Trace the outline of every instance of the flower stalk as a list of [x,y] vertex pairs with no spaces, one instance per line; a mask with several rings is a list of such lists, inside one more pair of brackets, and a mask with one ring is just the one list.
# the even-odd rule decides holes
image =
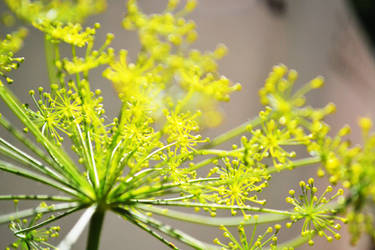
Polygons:
[[105,209],[103,209],[97,208],[94,213],[90,220],[89,229],[86,247],[87,250],[98,250],[100,245],[101,233],[105,216]]

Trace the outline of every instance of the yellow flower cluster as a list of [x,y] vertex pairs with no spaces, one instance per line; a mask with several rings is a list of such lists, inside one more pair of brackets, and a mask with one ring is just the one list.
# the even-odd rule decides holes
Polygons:
[[168,137],[167,139],[168,143],[176,143],[175,150],[180,150],[180,154],[184,154],[190,151],[188,150],[193,150],[198,143],[207,141],[202,139],[200,135],[194,135],[191,133],[199,131],[199,127],[197,122],[195,118],[201,114],[197,113],[193,114],[187,113],[169,113],[166,109],[166,117],[167,121],[164,127],[164,132]]
[[61,41],[71,45],[79,47],[83,47],[88,44],[92,44],[94,39],[95,30],[101,26],[98,24],[93,27],[95,28],[90,28],[88,27],[84,30],[82,30],[82,26],[78,23],[72,24],[74,23],[69,23],[66,25],[60,22],[52,22],[48,20],[44,20],[41,22],[33,22],[34,26],[45,33],[51,41],[57,43]]
[[21,57],[14,57],[14,54],[20,49],[23,44],[23,40],[27,33],[28,32],[24,29],[20,29],[12,34],[8,34],[2,41],[0,38],[0,76],[5,78],[8,83],[10,83],[14,80],[5,75],[9,72],[14,69],[18,68],[20,63],[22,63],[24,59]]
[[[266,200],[259,200],[255,193],[260,193],[268,184],[267,180],[271,177],[264,170],[263,166],[248,166],[242,163],[238,160],[231,160],[227,158],[222,161],[224,163],[222,167],[217,167],[211,171],[211,174],[215,173],[219,175],[221,181],[219,181],[217,187],[208,188],[208,190],[215,191],[213,197],[215,197],[217,202],[232,206],[236,205],[241,206],[245,206],[248,201],[258,204],[264,205]],[[235,210],[232,209],[232,215],[236,214]],[[212,200],[211,196],[209,200]]]
[[228,79],[218,75],[216,60],[222,57],[227,50],[221,44],[214,52],[202,53],[196,50],[187,49],[188,45],[194,41],[196,37],[195,24],[191,21],[186,21],[183,17],[195,7],[195,1],[187,1],[185,7],[177,13],[173,13],[178,1],[170,1],[164,13],[149,16],[141,12],[136,1],[130,0],[128,4],[128,13],[123,22],[125,29],[137,29],[142,47],[134,64],[128,63],[126,57],[127,52],[121,52],[118,61],[112,62],[109,68],[104,72],[104,76],[113,82],[123,102],[138,101],[145,103],[157,110],[168,109],[172,113],[175,108],[179,112],[190,109],[190,111],[201,110],[204,114],[209,113],[210,119],[203,120],[205,126],[216,126],[220,120],[220,116],[217,110],[217,101],[229,101],[229,94],[240,89],[240,85],[232,85]]
[[[242,224],[238,227],[238,231],[239,239],[232,234],[226,227],[222,226],[219,228],[224,231],[223,236],[230,241],[226,244],[222,243],[217,237],[214,242],[223,248],[221,249],[241,250],[245,250],[250,249],[259,250],[267,248],[272,249],[276,249],[278,239],[277,235],[282,227],[280,224],[277,224],[272,227],[268,227],[263,234],[254,237],[256,228],[253,229],[252,237],[250,238],[246,235],[245,228]],[[256,215],[253,217],[257,217]]]
[[113,34],[109,33],[104,44],[103,44],[99,50],[92,50],[94,41],[94,39],[90,39],[86,42],[88,44],[84,58],[76,56],[73,57],[72,60],[65,58],[61,61],[57,61],[56,66],[61,70],[65,70],[68,74],[72,74],[83,73],[87,77],[88,72],[93,69],[101,65],[107,65],[113,61],[114,55],[114,50],[108,47],[113,39],[114,38]]
[[[20,250],[25,249],[37,249],[46,250],[51,249],[52,245],[47,242],[50,238],[55,238],[59,236],[60,228],[59,226],[50,226],[46,228],[37,228],[34,230],[27,230],[33,226],[38,225],[38,223],[42,221],[43,215],[42,213],[34,215],[31,219],[19,219],[12,221],[9,225],[9,229],[13,232],[17,239],[17,240],[7,247],[6,246],[5,250],[18,249]],[[48,205],[43,201],[38,208],[44,208],[48,209]],[[18,205],[18,200],[15,199],[16,209]],[[48,219],[52,220],[53,216]]]
[[288,228],[298,221],[303,220],[303,223],[301,235],[304,237],[310,237],[309,244],[313,246],[314,242],[311,238],[317,233],[320,237],[325,237],[330,243],[334,238],[338,240],[342,237],[338,232],[342,226],[335,221],[340,220],[346,223],[347,219],[330,214],[335,213],[330,206],[330,202],[343,196],[343,190],[339,189],[335,194],[330,197],[326,197],[329,193],[333,192],[333,188],[329,185],[326,189],[318,198],[317,193],[317,189],[314,185],[314,179],[310,178],[306,184],[304,181],[300,181],[301,195],[297,196],[295,191],[293,189],[289,191],[290,197],[286,197],[286,201],[294,206],[294,213],[291,217],[291,222],[286,223]]
[[75,22],[82,23],[84,19],[91,15],[96,14],[103,11],[106,7],[106,0],[54,0],[48,1],[38,0],[34,1],[26,0],[4,0],[8,6],[18,17],[27,21],[31,23],[34,22],[39,22],[46,19],[50,21],[60,21],[64,23],[71,22]]

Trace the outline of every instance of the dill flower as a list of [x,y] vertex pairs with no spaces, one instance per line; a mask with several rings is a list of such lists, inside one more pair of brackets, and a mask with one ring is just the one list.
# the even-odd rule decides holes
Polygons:
[[[339,189],[336,193],[329,198],[325,196],[332,192],[333,188],[329,185],[320,197],[316,196],[317,189],[314,185],[314,179],[310,178],[307,184],[303,181],[300,182],[301,194],[296,198],[294,189],[289,191],[290,197],[286,197],[286,201],[294,206],[295,213],[291,217],[292,222],[287,223],[287,227],[291,227],[293,223],[303,219],[303,224],[301,234],[303,236],[308,236],[310,239],[308,244],[313,245],[312,237],[315,233],[322,237],[324,236],[328,241],[332,241],[334,237],[337,241],[341,236],[337,231],[341,229],[341,225],[334,221],[339,220],[343,222],[347,222],[347,219],[334,215],[335,212],[329,207],[329,203],[338,197],[343,196],[343,190]],[[329,232],[329,235],[325,232]]]
[[222,243],[219,239],[215,238],[214,242],[222,247],[222,249],[228,249],[239,250],[252,249],[256,250],[259,249],[263,249],[267,246],[271,249],[276,249],[277,242],[278,240],[277,235],[281,228],[281,224],[277,224],[272,227],[268,227],[262,235],[255,236],[256,227],[253,228],[253,232],[250,237],[246,236],[245,228],[242,224],[238,228],[239,240],[225,227],[223,225],[220,229],[224,231],[223,236],[229,240],[230,242],[226,244]]
[[6,74],[12,70],[17,69],[24,59],[21,57],[14,57],[14,54],[21,48],[23,44],[23,40],[27,33],[26,29],[21,28],[17,31],[7,35],[4,40],[0,40],[0,76],[5,78],[8,83],[12,83],[14,81],[10,78]]
[[39,0],[35,1],[15,0],[4,0],[8,6],[18,17],[27,21],[31,23],[43,19],[47,19],[51,21],[73,22],[77,22],[81,23],[86,18],[91,15],[96,14],[104,10],[106,6],[106,0],[89,0],[67,1],[53,0],[48,2]]

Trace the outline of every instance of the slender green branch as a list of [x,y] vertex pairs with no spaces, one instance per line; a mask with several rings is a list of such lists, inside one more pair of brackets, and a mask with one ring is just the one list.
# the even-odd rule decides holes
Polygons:
[[246,131],[249,126],[253,127],[258,125],[261,124],[261,119],[258,115],[257,117],[249,121],[242,124],[237,127],[230,130],[218,136],[212,140],[208,143],[203,145],[202,149],[203,148],[207,149],[208,148],[212,148],[217,146],[227,141],[240,135]]
[[114,200],[116,201],[112,204],[116,204],[121,203],[128,201],[133,198],[137,198],[141,199],[145,197],[151,197],[149,196],[157,197],[163,195],[172,194],[176,194],[181,192],[181,190],[173,190],[172,188],[176,187],[177,186],[165,185],[167,186],[161,185],[157,185],[159,186],[147,186],[136,189],[130,189],[130,191],[124,193],[124,194],[117,197],[110,197]]
[[46,166],[21,150],[15,147],[6,141],[4,139],[0,138],[0,153],[14,160],[16,160],[21,163],[38,171],[50,177],[56,181],[61,183],[62,184],[71,187],[73,187],[65,177]]
[[93,159],[90,154],[90,151],[89,146],[87,146],[88,143],[86,141],[79,124],[77,123],[75,123],[75,128],[77,132],[81,149],[86,162],[87,162],[88,170],[91,181],[93,182],[95,186],[98,186],[99,183],[97,182],[99,181],[96,174],[94,174],[95,172],[96,171],[94,165],[95,165],[95,161],[93,161]]
[[7,223],[11,221],[28,217],[38,214],[43,214],[61,211],[74,208],[82,207],[84,206],[80,203],[76,202],[71,202],[73,203],[68,203],[54,204],[50,205],[47,207],[40,207],[29,209],[19,211],[3,215],[0,216],[0,224]]
[[319,156],[314,156],[316,157],[311,157],[305,158],[298,160],[293,161],[288,164],[287,163],[285,167],[271,167],[267,169],[267,172],[270,174],[277,172],[279,172],[285,170],[292,170],[292,169],[304,166],[307,166],[319,163],[321,162],[321,157]]
[[79,184],[81,188],[87,196],[92,197],[93,195],[92,190],[89,184],[85,178],[80,172],[71,159],[62,149],[54,145],[43,135],[39,129],[30,119],[27,115],[17,99],[5,86],[1,85],[0,88],[0,96],[2,99],[8,106],[11,110],[21,121],[34,135],[38,141],[42,144],[50,155],[53,160],[59,165],[62,171],[67,178],[72,178],[72,180]]
[[43,151],[34,143],[26,137],[24,133],[18,130],[13,126],[11,125],[9,121],[5,119],[6,118],[0,115],[0,125],[4,127],[6,129],[18,140],[29,149],[33,152],[41,159],[46,163],[55,168],[56,168],[57,165],[52,161],[51,160],[48,155],[46,155],[44,151]]
[[159,148],[146,156],[146,157],[141,160],[137,163],[137,167],[138,167],[143,163],[159,152],[163,151],[165,149],[172,147],[174,144],[175,146],[177,142],[172,142],[174,143],[171,143],[160,148]]
[[[114,169],[110,175],[109,176],[110,183],[114,183],[114,180],[118,178],[122,173],[123,170],[133,155],[137,152],[138,148],[137,148],[129,152],[127,152],[121,151],[120,155],[123,155],[117,163],[118,164],[114,164]],[[132,174],[134,173],[130,172],[127,177],[132,176],[134,176],[138,174],[139,172],[134,175]],[[130,177],[127,181],[128,185],[130,185],[129,180],[133,177]],[[123,150],[125,150],[124,148]]]
[[39,182],[55,188],[73,196],[79,197],[82,195],[79,193],[74,189],[69,188],[44,176],[35,173],[22,168],[17,167],[7,162],[1,161],[0,159],[0,170],[1,170],[20,176]]
[[282,243],[277,245],[277,249],[293,249],[302,245],[306,243],[310,240],[312,236],[310,235],[308,236],[299,236],[293,239]]
[[71,209],[63,213],[52,217],[42,222],[30,227],[26,228],[25,228],[14,233],[15,235],[24,233],[25,232],[31,231],[49,224],[62,218],[68,215],[81,209],[80,207],[76,207],[76,208]]
[[57,70],[55,62],[56,61],[55,54],[55,49],[54,45],[50,40],[46,34],[45,37],[45,48],[46,62],[48,73],[49,79],[51,84],[59,83],[58,82],[58,77]]
[[117,207],[112,209],[119,214],[127,213],[128,214],[137,220],[164,233],[169,236],[178,240],[196,249],[219,249],[218,247],[210,245],[206,243],[204,243],[185,233],[179,230],[175,229],[168,225],[164,224],[153,218],[144,215],[120,208]]
[[146,225],[143,223],[136,220],[131,216],[127,213],[123,212],[125,213],[120,214],[123,216],[132,223],[148,233],[166,245],[172,249],[178,249],[174,244],[163,237],[151,229]]
[[[60,250],[70,250],[72,245],[76,242],[93,216],[96,210],[96,205],[93,205],[86,210],[71,230],[66,236],[60,243],[57,248]],[[97,250],[93,248],[92,250]]]
[[[56,71],[57,77],[59,81],[60,87],[62,88],[66,87],[64,86],[65,84],[63,74],[60,68],[56,67]],[[55,62],[57,62],[61,60],[59,44],[58,43],[54,43],[53,45],[54,49]],[[56,66],[56,63],[55,64]]]
[[203,160],[199,162],[194,164],[190,167],[189,168],[190,171],[193,171],[199,169],[208,165],[209,164],[210,164],[221,157],[215,157]]
[[108,182],[109,177],[111,168],[114,158],[116,155],[117,151],[120,147],[123,141],[121,141],[116,144],[113,141],[109,148],[105,165],[105,170],[104,175],[102,179],[100,190],[101,190],[103,196],[107,195],[109,191],[113,184],[113,182]]
[[[123,182],[109,190],[111,192],[107,195],[111,198],[113,198],[126,195],[126,191],[131,189],[135,187],[139,187],[146,183],[150,176],[151,175],[155,176],[155,177],[159,175],[159,171],[158,171],[153,168],[150,168],[142,170],[135,174],[130,176],[125,182]],[[111,180],[113,179],[112,177]]]
[[0,200],[41,200],[48,201],[46,200],[59,201],[63,201],[72,202],[76,200],[76,199],[70,197],[60,196],[43,195],[39,195],[39,194],[37,195],[0,195]]
[[290,215],[276,214],[260,214],[255,217],[244,218],[244,216],[228,217],[211,217],[171,210],[170,209],[160,208],[153,206],[147,206],[139,204],[136,207],[147,212],[150,212],[167,217],[179,220],[203,225],[214,226],[218,226],[222,225],[227,226],[237,226],[242,224],[245,225],[263,224],[275,222],[283,221],[291,217]]
[[238,149],[233,150],[229,150],[211,149],[201,149],[197,151],[198,154],[203,155],[215,155],[219,157],[223,157],[235,155],[236,153],[244,151],[244,148],[240,148]]
[[[80,77],[80,74],[78,72],[74,75],[76,75],[76,81],[78,89],[78,91],[82,101],[84,101],[82,93],[83,88]],[[76,46],[74,45],[71,46],[72,50],[72,57],[75,58],[77,57],[76,48]]]
[[35,170],[53,178],[55,178],[60,179],[57,177],[63,178],[56,173],[44,166],[39,162],[30,156],[20,150],[18,150],[1,138],[0,139],[0,153],[5,156],[9,158],[27,166],[35,171]]
[[93,150],[93,146],[91,140],[91,136],[89,131],[88,130],[86,134],[88,147],[89,159],[88,159],[92,168],[92,170],[94,174],[95,185],[98,189],[100,186],[100,184],[98,172],[96,164]]
[[170,191],[174,188],[176,188],[183,185],[196,183],[205,182],[215,181],[219,181],[221,179],[218,177],[212,177],[208,178],[201,178],[190,180],[186,182],[180,183],[172,183],[160,184],[152,186],[145,187],[138,190],[136,189],[129,192],[121,193],[117,192],[121,196],[116,200],[121,202],[129,199],[133,197],[138,197],[139,199],[141,194],[142,195],[147,194],[148,196],[152,193],[154,193],[155,198],[157,196],[157,192],[163,191],[167,191],[172,193],[176,193],[180,192],[180,190],[176,190],[175,192]]
[[173,198],[165,198],[162,200],[167,201],[179,201],[189,199],[194,197],[196,195],[188,195],[184,196],[181,196]]
[[234,209],[239,210],[256,212],[263,213],[279,214],[280,215],[290,216],[294,213],[292,212],[287,211],[265,208],[260,207],[244,206],[231,206],[216,204],[209,204],[190,202],[169,201],[157,200],[131,200],[137,204],[141,203],[144,204],[158,205],[169,206],[190,207],[195,208],[212,208],[217,209],[232,210]]

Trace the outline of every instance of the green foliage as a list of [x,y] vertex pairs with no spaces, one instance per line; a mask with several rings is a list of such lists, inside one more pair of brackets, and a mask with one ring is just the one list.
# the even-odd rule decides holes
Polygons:
[[[57,247],[62,250],[71,248],[85,227],[89,225],[88,249],[98,249],[102,222],[107,211],[113,211],[171,248],[178,248],[168,238],[179,241],[197,249],[236,249],[293,248],[305,243],[313,245],[315,236],[325,237],[329,241],[342,238],[338,232],[342,223],[348,223],[355,242],[364,230],[373,236],[370,211],[375,195],[374,174],[375,136],[370,133],[372,122],[367,118],[361,119],[360,125],[363,131],[364,146],[352,146],[344,138],[351,130],[346,126],[332,138],[324,118],[335,111],[333,103],[319,109],[307,105],[305,96],[309,91],[322,87],[324,78],[317,77],[297,90],[294,85],[298,73],[282,65],[275,66],[259,93],[263,109],[257,117],[213,139],[203,138],[200,134],[201,128],[219,125],[222,115],[218,110],[219,102],[228,101],[231,93],[240,89],[240,85],[232,82],[219,74],[217,62],[227,51],[221,44],[212,52],[203,53],[189,47],[197,38],[195,23],[185,18],[196,6],[196,1],[189,0],[181,7],[176,0],[170,0],[163,14],[145,15],[135,0],[127,2],[127,14],[123,22],[123,28],[138,31],[141,48],[134,62],[129,62],[126,50],[115,51],[109,46],[115,35],[109,33],[104,43],[98,50],[94,49],[96,32],[100,25],[84,28],[81,23],[88,16],[103,10],[106,4],[104,0],[60,1],[5,1],[14,14],[45,34],[46,57],[51,88],[28,91],[33,105],[22,104],[4,84],[0,81],[0,97],[24,126],[23,130],[16,129],[4,116],[0,116],[0,125],[29,150],[32,155],[0,138],[0,170],[44,184],[64,194],[63,196],[1,194],[0,200],[27,200],[46,201],[50,203],[0,216],[0,223],[8,223],[17,240],[9,247],[23,249],[56,248],[46,241],[58,235],[59,227],[51,224],[81,209],[86,211]],[[322,177],[327,174],[332,185],[347,189],[345,197],[341,188],[333,193],[334,187],[328,186],[320,196],[313,179],[300,183],[301,193],[297,196],[295,191],[291,190],[286,200],[292,207],[289,211],[267,208],[267,197],[262,197],[262,191],[270,186],[269,180],[281,172],[318,164],[317,176]],[[153,214],[193,223],[215,226],[224,232],[224,240],[215,239],[213,245],[201,241],[154,218]],[[104,65],[103,77],[111,81],[121,102],[118,116],[111,121],[106,117],[101,90],[90,87],[90,72]],[[11,70],[17,69],[22,58],[14,57],[26,33],[21,29],[0,41],[0,73],[10,84],[11,80],[6,74]],[[280,244],[279,232],[298,225],[301,220],[300,236]],[[224,150],[220,144],[242,135],[240,144]],[[60,55],[60,44],[70,44],[72,55]],[[310,156],[304,157],[295,151],[297,147],[306,151]],[[238,227],[238,236],[230,231],[228,227]],[[62,145],[71,145],[71,152],[65,152]],[[222,217],[217,215],[218,209],[228,213]],[[192,209],[184,212],[179,211],[180,206]],[[77,50],[84,50],[84,57],[78,56]],[[261,224],[271,225],[263,231]]]

